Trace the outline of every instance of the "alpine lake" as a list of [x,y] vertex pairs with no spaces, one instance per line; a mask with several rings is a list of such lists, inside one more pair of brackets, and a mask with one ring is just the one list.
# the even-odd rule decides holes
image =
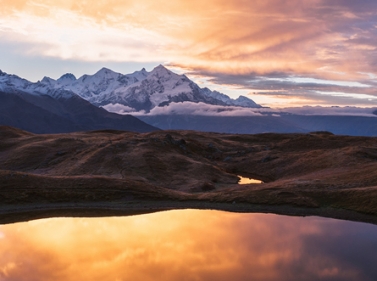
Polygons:
[[51,218],[11,224],[0,225],[0,280],[34,281],[53,280],[59,281],[82,280],[118,281],[123,280],[145,281],[152,280],[328,280],[377,280],[377,225],[317,217],[300,217],[253,213],[234,213],[210,210],[196,210],[186,209],[123,217],[81,218]]

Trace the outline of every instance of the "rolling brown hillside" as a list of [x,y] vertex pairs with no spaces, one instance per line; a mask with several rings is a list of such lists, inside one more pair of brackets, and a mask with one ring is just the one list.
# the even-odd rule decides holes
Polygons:
[[[0,128],[0,196],[2,221],[7,222],[12,213],[26,213],[32,210],[78,209],[83,210],[89,205],[105,212],[112,206],[117,209],[126,208],[130,211],[193,207],[226,209],[240,211],[256,211],[257,207],[267,211],[273,206],[273,212],[295,214],[294,209],[302,210],[296,214],[315,214],[345,218],[349,215],[361,220],[377,222],[377,138],[337,136],[324,132],[305,134],[276,134],[238,135],[207,133],[188,131],[160,131],[149,133],[135,133],[120,131],[100,131],[47,135],[38,135],[4,126]],[[238,175],[263,180],[263,184],[238,185]],[[345,211],[345,215],[332,215],[336,213]],[[357,218],[357,213],[366,218]],[[50,215],[56,214],[51,210]]]

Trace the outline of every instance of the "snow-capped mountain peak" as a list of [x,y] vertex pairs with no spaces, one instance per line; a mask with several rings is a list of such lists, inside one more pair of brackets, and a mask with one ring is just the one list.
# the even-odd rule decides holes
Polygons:
[[136,71],[131,74],[126,75],[124,75],[129,77],[137,80],[134,81],[137,82],[145,79],[149,74],[149,72],[144,68],[143,67],[140,71]]
[[240,96],[235,100],[234,101],[234,105],[238,106],[253,107],[258,107],[258,104],[257,104],[252,100],[246,97],[241,95],[242,96]]
[[77,79],[73,74],[69,73],[65,74],[56,80],[46,77],[36,83],[33,83],[13,75],[8,75],[4,72],[0,72],[0,90],[13,88],[33,94],[46,94],[56,98],[67,98],[77,95],[98,106],[104,106],[110,104],[120,104],[128,108],[132,111],[143,111],[148,112],[155,107],[159,107],[174,103],[187,101],[197,103],[201,102],[209,104],[226,106],[261,107],[246,97],[240,97],[235,100],[221,93],[205,88],[202,89],[185,75],[179,75],[171,71],[162,65],[159,65],[149,72],[144,68],[138,71],[125,75],[104,67],[92,75],[84,75]]
[[175,80],[177,83],[180,79],[181,81],[192,82],[184,75],[179,75],[171,71],[162,65],[160,64],[151,71],[148,75],[148,79],[151,79],[158,80],[161,82],[165,82],[171,80]]
[[172,72],[162,65],[160,64],[151,71],[150,75],[155,76],[161,77],[168,76],[172,75],[174,73]]
[[39,82],[45,84],[54,85],[56,82],[57,81],[49,77],[45,76],[44,76],[42,80]]
[[102,68],[92,76],[99,77],[113,77],[121,75],[122,74],[112,71],[112,70],[105,67]]
[[70,73],[67,73],[63,75],[56,81],[62,84],[67,84],[73,81],[76,81],[77,80],[75,76],[74,75]]
[[64,90],[57,87],[57,83],[55,80],[48,77],[44,77],[41,81],[34,83],[27,80],[19,77],[15,75],[10,75],[3,72],[0,76],[0,90],[7,92],[18,94],[16,93],[28,93],[34,95],[48,95],[56,99],[68,99],[75,96],[77,95],[71,91]]
[[6,74],[8,73],[2,72],[1,71],[0,78],[0,90],[13,92],[19,90],[19,91],[28,92],[29,88],[34,84],[31,82],[16,75]]

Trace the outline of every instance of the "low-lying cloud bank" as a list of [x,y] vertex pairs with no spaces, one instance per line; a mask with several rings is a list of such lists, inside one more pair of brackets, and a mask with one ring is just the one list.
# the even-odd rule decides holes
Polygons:
[[111,104],[111,103],[101,107],[110,112],[111,112],[124,115],[127,114],[134,113],[134,109],[130,107],[118,103],[114,104]]
[[[349,116],[354,116],[377,117],[377,108],[345,107],[332,107],[310,106],[286,108],[277,109],[269,108],[249,108],[230,106],[211,105],[203,103],[185,102],[180,103],[172,103],[166,106],[153,108],[149,113],[142,111],[136,112],[133,108],[116,103],[117,104],[109,104],[102,107],[108,111],[120,114],[130,114],[136,116],[173,115],[189,115],[212,116],[259,116],[270,115],[278,117],[282,114],[286,114],[288,113],[300,115],[326,115]],[[372,113],[376,111],[376,115]]]
[[220,116],[262,116],[262,113],[257,109],[229,106],[211,105],[200,102],[199,103],[189,102],[184,102],[180,103],[172,103],[166,106],[162,107],[154,107],[148,114],[144,111],[137,112],[133,112],[129,107],[118,104],[109,104],[102,107],[111,112],[122,114],[130,114],[135,116],[152,115],[169,115],[173,114],[180,115],[190,115],[213,116],[215,115]]

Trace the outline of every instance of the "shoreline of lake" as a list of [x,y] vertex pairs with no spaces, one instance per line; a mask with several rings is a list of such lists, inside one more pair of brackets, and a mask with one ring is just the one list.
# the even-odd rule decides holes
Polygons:
[[103,217],[140,215],[145,214],[164,211],[186,209],[209,210],[215,210],[242,213],[269,213],[281,215],[306,217],[304,216],[314,216],[374,224],[377,225],[377,217],[373,215],[364,214],[348,210],[322,207],[314,208],[308,208],[285,205],[265,205],[241,203],[220,203],[200,201],[152,201],[141,201],[132,203],[128,202],[113,202],[79,203],[41,204],[9,205],[0,207],[0,224],[7,224],[46,218],[59,217]]

